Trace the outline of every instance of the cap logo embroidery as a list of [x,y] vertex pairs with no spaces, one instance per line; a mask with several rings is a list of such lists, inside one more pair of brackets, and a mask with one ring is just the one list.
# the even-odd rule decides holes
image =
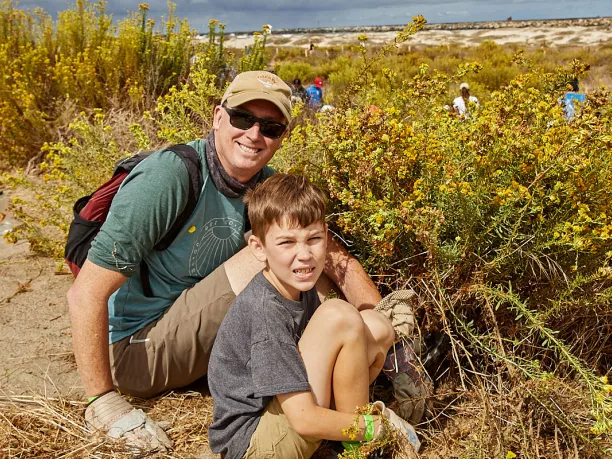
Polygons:
[[267,75],[260,75],[256,77],[256,78],[260,84],[261,84],[266,88],[268,88],[277,87],[277,83],[274,78],[271,77]]

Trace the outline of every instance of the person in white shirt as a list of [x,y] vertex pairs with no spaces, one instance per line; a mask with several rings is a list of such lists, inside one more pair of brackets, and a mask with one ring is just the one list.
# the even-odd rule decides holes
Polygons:
[[460,84],[460,88],[461,96],[457,97],[453,100],[453,110],[460,115],[469,116],[469,112],[468,107],[469,103],[473,103],[477,106],[479,106],[478,100],[475,96],[471,96],[469,91],[470,89],[468,83],[464,82]]

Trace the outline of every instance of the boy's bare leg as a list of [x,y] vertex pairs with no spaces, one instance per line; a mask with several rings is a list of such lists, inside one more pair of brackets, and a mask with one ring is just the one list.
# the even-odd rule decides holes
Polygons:
[[366,340],[366,327],[358,311],[351,305],[339,299],[332,299],[322,304],[312,317],[299,342],[298,347],[306,368],[314,399],[318,406],[329,408],[332,398],[332,391],[336,411],[353,413],[356,407],[362,406],[368,403],[368,356]]
[[373,383],[383,367],[388,350],[392,346],[395,336],[395,332],[391,323],[388,319],[378,312],[373,310],[363,310],[360,313],[366,326],[366,332],[368,355],[369,377],[369,384]]

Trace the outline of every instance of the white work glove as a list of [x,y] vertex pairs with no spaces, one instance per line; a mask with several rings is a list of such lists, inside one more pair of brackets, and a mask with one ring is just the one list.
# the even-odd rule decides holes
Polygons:
[[[389,424],[401,432],[414,449],[415,453],[419,451],[421,443],[413,426],[401,418],[394,412],[385,406],[385,404],[381,401],[376,401],[373,403],[374,409],[374,413],[379,413],[389,421]],[[378,439],[385,435],[385,424],[381,422],[380,427],[375,434],[374,439]]]
[[418,299],[416,294],[412,289],[400,290],[393,292],[381,300],[374,309],[382,314],[390,320],[396,332],[396,340],[403,338],[408,338],[412,336],[415,325],[415,321],[413,309],[413,305],[416,306]]
[[91,429],[101,431],[111,438],[125,440],[126,446],[144,452],[152,452],[157,451],[166,452],[173,447],[173,443],[162,428],[148,417],[142,410],[137,410],[114,390],[99,397],[89,404],[85,412],[86,425]]

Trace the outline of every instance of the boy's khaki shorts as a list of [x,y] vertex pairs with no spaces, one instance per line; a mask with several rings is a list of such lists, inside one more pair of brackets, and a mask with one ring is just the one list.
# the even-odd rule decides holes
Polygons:
[[160,318],[129,337],[110,345],[110,361],[114,384],[124,393],[144,398],[149,398],[170,389],[184,387],[206,374],[213,344],[222,321],[235,298],[225,271],[225,267],[223,264],[192,288],[185,290]]
[[264,411],[259,422],[258,426],[251,439],[250,445],[243,459],[264,459],[268,458],[297,459],[307,459],[311,457],[320,445],[322,441],[311,437],[304,437],[299,435],[291,426],[284,413],[276,397],[274,397]]

